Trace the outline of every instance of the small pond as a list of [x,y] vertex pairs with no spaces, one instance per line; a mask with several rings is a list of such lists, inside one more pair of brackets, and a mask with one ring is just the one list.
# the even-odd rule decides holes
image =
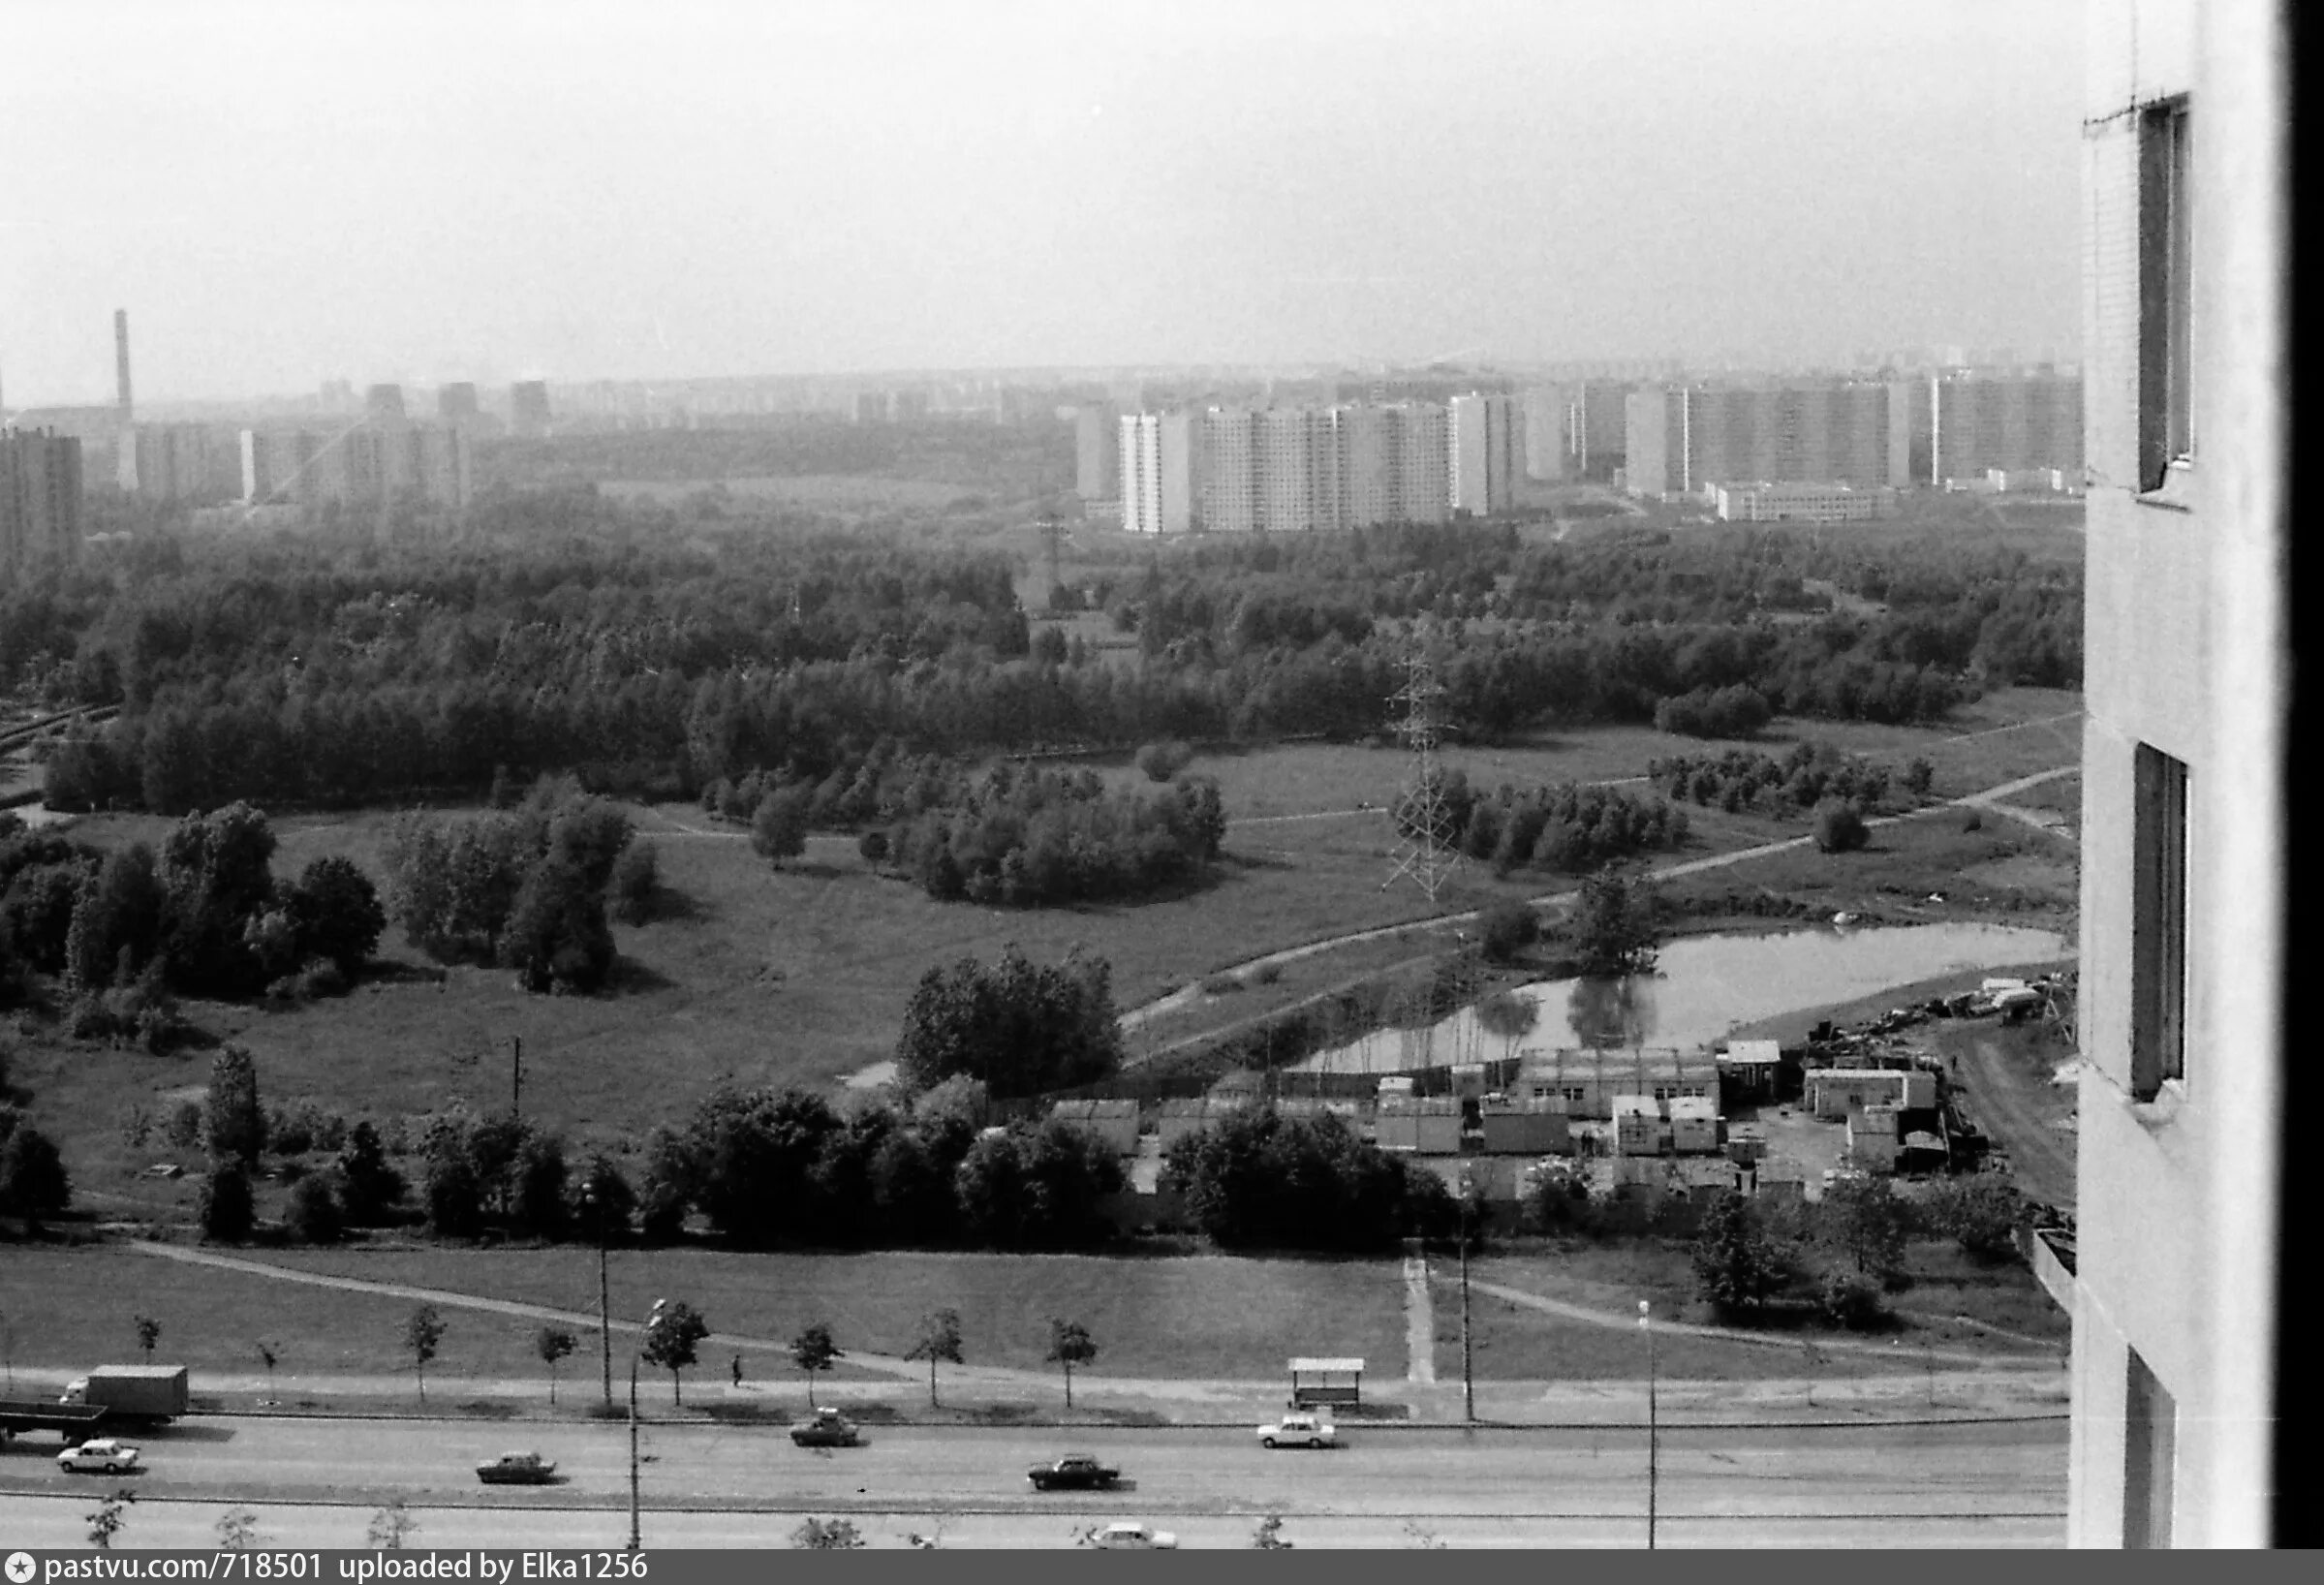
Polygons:
[[1641,1046],[1697,1048],[1713,1045],[1738,1026],[1774,1015],[1852,1000],[1886,988],[1957,974],[2069,956],[2075,944],[2055,931],[1982,923],[1861,927],[1824,925],[1769,934],[1717,934],[1681,939],[1661,948],[1658,975],[1620,980],[1563,979],[1525,984],[1514,992],[1536,1010],[1531,1027],[1516,1033],[1485,1029],[1472,1008],[1425,1029],[1379,1031],[1348,1045],[1317,1054],[1296,1065],[1301,1070],[1345,1072],[1389,1072],[1514,1057],[1526,1049]]

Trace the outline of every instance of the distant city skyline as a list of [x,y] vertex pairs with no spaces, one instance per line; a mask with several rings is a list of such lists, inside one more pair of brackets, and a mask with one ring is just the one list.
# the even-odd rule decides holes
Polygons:
[[916,369],[1499,363],[1614,358],[1848,363],[1859,349],[1945,343],[2078,356],[2082,6],[2070,0],[1906,6],[1527,3],[1179,5],[1134,18],[1069,4],[606,7],[31,3],[11,9],[11,45],[46,66],[10,86],[11,171],[0,182],[0,385],[12,409],[110,401],[112,311],[130,310],[139,405],[313,392],[326,380],[401,386],[862,374]]

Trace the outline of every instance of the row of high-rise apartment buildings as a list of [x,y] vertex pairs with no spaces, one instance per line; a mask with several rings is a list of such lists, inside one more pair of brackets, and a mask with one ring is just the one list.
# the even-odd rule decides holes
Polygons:
[[[1522,421],[1510,396],[1467,392],[1442,403],[1417,401],[1332,406],[1214,407],[1199,411],[1122,414],[1114,444],[1125,529],[1134,533],[1304,531],[1363,527],[1385,523],[1442,523],[1461,513],[1480,516],[1509,511],[1523,446]],[[1102,460],[1102,451],[1084,444],[1084,469]]]
[[1906,380],[1791,380],[1733,385],[1699,383],[1634,389],[1627,396],[1623,468],[1629,493],[1656,497],[1699,494],[1733,482],[1844,483],[1858,488],[1982,484],[1993,471],[2029,476],[2055,469],[2079,485],[2083,463],[2081,378],[2064,374],[1995,376],[1966,373]]
[[333,435],[307,430],[244,430],[240,437],[241,495],[245,504],[318,506],[329,501],[348,506],[375,506],[410,496],[449,510],[464,510],[473,498],[473,451],[470,434],[459,425],[420,426],[367,420]]
[[13,429],[0,430],[0,584],[13,579],[18,572],[36,564],[77,559],[81,544],[82,455],[80,439],[51,432]]

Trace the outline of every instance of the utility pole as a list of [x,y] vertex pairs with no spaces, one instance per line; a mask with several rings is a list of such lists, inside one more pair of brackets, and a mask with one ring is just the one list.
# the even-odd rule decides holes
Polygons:
[[511,1058],[512,1114],[521,1118],[521,1037],[511,1036]]
[[1648,1549],[1656,1550],[1658,1510],[1658,1443],[1655,1344],[1649,1301],[1641,1299],[1639,1303],[1639,1323],[1647,1338],[1649,1370],[1649,1467]]
[[637,1360],[634,1354],[631,1367],[629,1412],[630,1450],[630,1528],[627,1550],[635,1552],[641,1549],[639,1519],[639,1473],[637,1397]]
[[605,1209],[597,1185],[593,1183],[584,1190],[584,1203],[590,1207],[596,1225],[600,1248],[601,1333],[604,1403],[608,1410],[612,1407],[611,1386],[609,1315],[609,1289],[607,1267],[607,1232],[605,1225]]
[[1464,1175],[1461,1187],[1461,1221],[1460,1274],[1462,1313],[1462,1357],[1465,1420],[1472,1424],[1474,1420],[1469,1265],[1470,1220],[1472,1197],[1472,1181]]

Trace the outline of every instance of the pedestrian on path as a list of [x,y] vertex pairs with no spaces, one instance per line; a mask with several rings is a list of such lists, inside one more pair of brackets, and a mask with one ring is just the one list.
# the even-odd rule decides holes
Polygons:
[[736,1353],[732,1356],[731,1367],[732,1383],[736,1386],[742,1385],[743,1379],[742,1360],[740,1354]]

